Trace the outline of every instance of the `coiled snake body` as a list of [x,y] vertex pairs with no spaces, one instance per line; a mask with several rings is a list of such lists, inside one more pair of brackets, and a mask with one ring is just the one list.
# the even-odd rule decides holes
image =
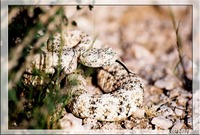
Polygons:
[[[39,54],[34,57],[32,64],[32,66],[42,69],[46,72],[54,72],[54,67],[60,64],[67,75],[66,88],[67,92],[72,95],[67,105],[70,111],[76,116],[82,118],[93,118],[102,121],[117,121],[122,120],[127,118],[141,106],[143,101],[143,85],[140,78],[136,74],[131,72],[120,62],[117,59],[116,53],[110,48],[98,48],[92,47],[92,38],[84,33],[78,30],[73,30],[65,33],[59,34],[54,35],[53,40],[48,40],[47,45],[43,50],[43,54]],[[104,93],[101,94],[92,94],[87,91],[86,86],[86,81],[84,77],[80,74],[74,72],[77,67],[77,63],[80,63],[86,66],[94,68],[99,68],[97,76],[98,84]],[[78,83],[75,85],[70,85],[70,82],[75,78]]]

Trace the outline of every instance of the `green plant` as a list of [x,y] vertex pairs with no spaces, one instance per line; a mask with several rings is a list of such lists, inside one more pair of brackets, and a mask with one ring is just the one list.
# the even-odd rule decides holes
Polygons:
[[[32,72],[25,71],[31,62],[31,58],[38,53],[42,53],[41,48],[47,44],[46,41],[47,38],[52,39],[52,35],[56,32],[60,32],[62,34],[63,27],[67,27],[70,25],[77,27],[77,22],[73,18],[68,18],[65,14],[65,8],[67,7],[61,6],[9,6],[9,51],[9,75],[8,86],[9,90],[8,94],[9,106],[9,123],[8,127],[11,129],[15,128],[18,129],[56,129],[60,128],[59,121],[63,114],[62,113],[65,108],[67,101],[69,101],[71,95],[69,95],[63,91],[66,81],[65,82],[66,77],[61,68],[61,62],[59,59],[59,65],[55,68],[54,74],[46,73],[41,69],[33,67]],[[61,56],[63,46],[63,42],[61,39],[61,43],[59,56]],[[89,70],[83,74],[86,76],[90,75],[93,71]],[[81,10],[84,8],[77,5],[77,11]],[[87,9],[92,10],[93,6],[89,5]],[[80,70],[87,67],[79,66]],[[76,80],[73,80],[73,84],[77,84]]]
[[[69,22],[67,18],[64,14],[64,7],[60,6],[39,7],[35,6],[10,6],[9,9],[9,52],[9,91],[8,95],[9,103],[9,128],[26,129],[46,129],[59,128],[58,120],[62,117],[62,113],[61,113],[69,99],[68,95],[63,95],[61,91],[62,89],[61,83],[64,78],[61,74],[63,74],[61,70],[60,66],[56,67],[56,71],[54,74],[50,74],[46,73],[39,69],[33,67],[33,72],[27,72],[26,69],[29,64],[30,64],[32,56],[38,53],[42,53],[41,47],[46,45],[46,37],[50,37],[55,32],[61,32],[63,25],[67,26]],[[61,25],[56,23],[55,19],[60,19]],[[44,10],[49,7],[48,11]],[[17,14],[12,14],[17,11]],[[60,49],[62,50],[62,44]]]
[[[177,27],[176,24],[176,23],[174,15],[170,7],[169,9],[169,13],[172,21],[174,32],[175,30],[176,38],[176,46],[178,53],[179,60],[175,67],[175,70],[177,70],[177,76],[179,75],[180,80],[182,80],[184,89],[189,90],[187,91],[192,91],[192,80],[187,77],[187,75],[186,68],[185,68],[183,59],[184,55],[182,49],[182,42],[181,37],[179,33],[179,28],[181,21],[182,20],[179,20],[178,25]],[[180,66],[182,70],[182,74],[178,67],[180,64]]]

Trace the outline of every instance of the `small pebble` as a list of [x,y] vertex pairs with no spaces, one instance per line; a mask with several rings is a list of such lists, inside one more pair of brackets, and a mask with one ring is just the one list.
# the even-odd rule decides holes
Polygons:
[[132,54],[136,59],[145,60],[145,62],[151,63],[155,63],[155,56],[153,55],[152,54],[148,49],[139,44],[133,44],[130,49],[126,50],[128,51],[132,51],[129,53]]
[[145,113],[145,109],[141,109],[143,108],[136,110],[133,114],[134,117],[139,118],[143,118]]
[[182,88],[178,87],[170,91],[170,98],[178,97],[180,94],[181,96],[181,94],[183,90]]
[[181,83],[176,77],[171,75],[167,75],[164,79],[157,80],[154,85],[160,88],[165,88],[167,90],[171,90],[181,85]]
[[181,129],[183,126],[184,125],[183,120],[180,121],[179,119],[178,122],[177,120],[171,130],[173,131],[174,130],[181,130]]
[[127,129],[132,129],[135,125],[135,123],[134,122],[129,120],[125,120],[123,125],[125,125],[123,126]]
[[84,127],[82,125],[82,120],[76,117],[70,113],[68,114],[66,114],[63,118],[59,120],[61,128],[61,129],[73,131],[77,131],[84,130]]
[[152,86],[149,88],[150,95],[151,94],[162,94],[163,92],[163,90],[158,87]]
[[165,105],[163,105],[162,107],[161,105],[159,112],[161,112],[162,116],[165,116],[174,115],[174,114],[173,110],[169,107]]
[[181,117],[181,115],[182,117],[184,113],[183,110],[179,109],[176,108],[175,111],[176,115]]
[[151,122],[153,124],[157,127],[163,129],[169,129],[172,125],[173,124],[172,121],[171,121],[167,119],[163,116],[157,116],[159,117],[154,117]]
[[192,127],[192,118],[190,116],[187,120],[187,124],[191,127]]
[[122,129],[121,125],[119,123],[115,122],[107,122],[104,124],[103,125],[101,128],[101,129],[108,130],[118,130]]
[[13,121],[12,126],[17,127],[17,123],[15,121],[14,123]]
[[178,100],[177,104],[181,106],[186,106],[186,104],[188,100],[186,97],[181,96],[176,99]]

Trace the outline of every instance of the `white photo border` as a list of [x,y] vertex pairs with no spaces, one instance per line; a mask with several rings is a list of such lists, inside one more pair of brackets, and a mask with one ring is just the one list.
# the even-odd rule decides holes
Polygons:
[[[198,0],[134,0],[136,1],[130,0],[90,0],[86,1],[76,0],[1,0],[1,46],[0,44],[1,50],[1,128],[1,134],[66,134],[70,133],[75,134],[75,133],[88,134],[88,133],[93,134],[113,133],[118,134],[126,133],[127,134],[147,134],[145,133],[152,134],[170,134],[168,130],[158,130],[160,131],[152,130],[123,130],[99,132],[97,131],[84,131],[86,132],[74,131],[72,132],[64,130],[13,130],[15,129],[9,130],[8,127],[8,70],[8,6],[11,5],[87,5],[91,4],[95,6],[101,5],[110,6],[121,5],[125,6],[144,5],[167,5],[171,6],[178,5],[191,5],[193,8],[193,81],[193,88],[193,130],[182,130],[177,133],[190,134],[200,134],[200,116],[198,116],[200,107],[200,100],[199,102],[200,92],[199,84],[200,78],[200,56],[200,46],[199,42],[200,38],[199,20],[199,9],[200,5]],[[198,52],[198,58],[194,57],[194,53]],[[199,37],[196,41],[194,37]]]

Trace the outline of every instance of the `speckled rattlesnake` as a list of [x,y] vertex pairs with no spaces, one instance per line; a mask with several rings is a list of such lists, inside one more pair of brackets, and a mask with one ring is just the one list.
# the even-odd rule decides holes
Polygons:
[[[93,47],[92,43],[92,38],[83,32],[77,30],[73,30],[65,33],[58,34],[58,33],[53,36],[53,40],[49,38],[47,42],[47,47],[42,48],[43,52],[42,54],[38,54],[34,56],[31,66],[28,70],[30,70],[33,66],[37,68],[43,69],[44,72],[50,73],[54,72],[54,67],[59,65],[59,61],[62,68],[67,75],[66,83],[65,87],[68,93],[72,95],[70,100],[67,105],[70,111],[76,116],[82,118],[93,118],[102,121],[117,121],[122,120],[130,116],[134,112],[136,111],[138,107],[142,105],[143,97],[143,85],[140,78],[135,74],[131,72],[119,61],[118,62],[116,54],[110,47],[106,48],[97,48]],[[77,63],[80,63],[86,66],[94,68],[99,68],[97,78],[99,87],[103,90],[103,94],[92,94],[87,92],[85,78],[80,74],[74,72],[77,68]],[[70,81],[76,77],[77,85],[70,85]]]

